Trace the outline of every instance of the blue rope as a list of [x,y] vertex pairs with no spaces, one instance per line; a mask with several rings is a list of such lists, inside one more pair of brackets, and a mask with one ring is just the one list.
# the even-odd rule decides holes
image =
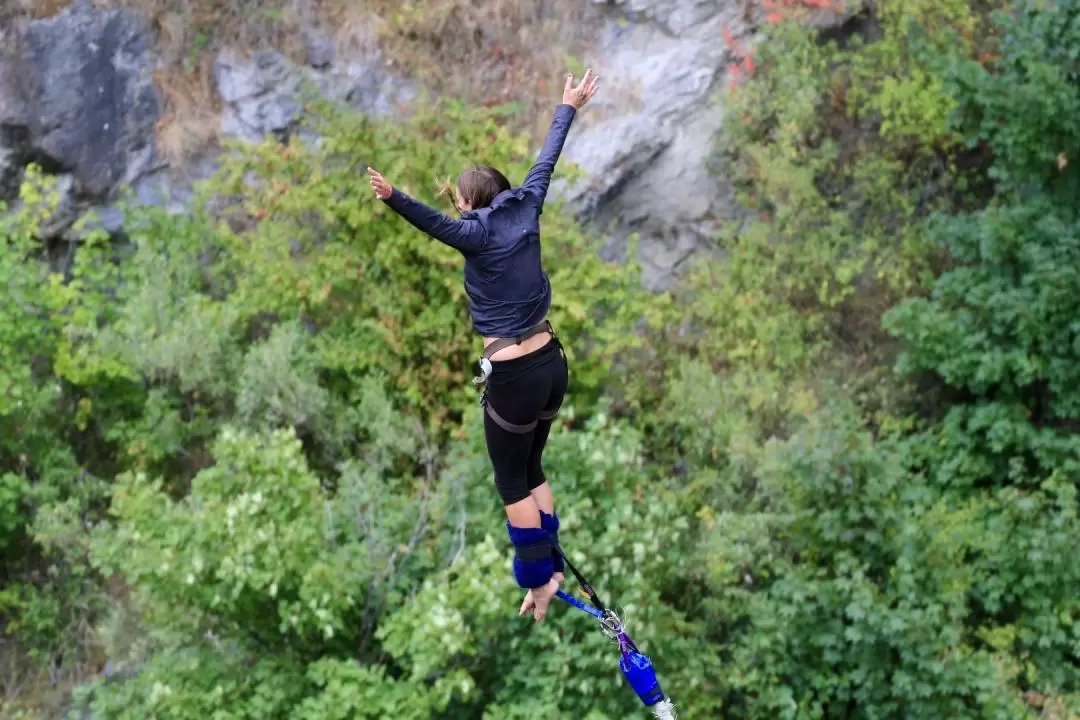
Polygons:
[[556,594],[560,598],[572,605],[588,613],[598,619],[603,619],[605,615],[601,611],[587,605],[582,601],[569,595],[562,590],[558,590]]

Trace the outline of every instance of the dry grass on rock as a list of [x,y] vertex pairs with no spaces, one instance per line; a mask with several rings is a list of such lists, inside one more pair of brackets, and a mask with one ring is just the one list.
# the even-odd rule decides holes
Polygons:
[[[546,127],[551,107],[558,102],[563,73],[577,64],[575,58],[586,57],[597,33],[599,12],[593,4],[576,0],[266,0],[256,3],[249,0],[94,0],[101,7],[124,6],[141,12],[156,32],[162,66],[154,75],[164,100],[164,114],[157,131],[160,152],[178,166],[216,142],[220,107],[211,72],[213,58],[223,46],[245,51],[274,48],[299,63],[305,62],[307,32],[322,32],[336,39],[339,58],[379,48],[391,69],[437,92],[477,105],[515,108],[511,120],[517,130],[540,131]],[[26,19],[52,16],[70,4],[70,0],[7,0],[7,12]]]
[[352,29],[365,27],[365,16],[377,16],[380,46],[390,62],[406,74],[425,80],[435,91],[462,99],[470,104],[488,106],[514,104],[518,109],[519,129],[537,130],[548,125],[551,107],[559,100],[563,74],[591,51],[599,27],[600,13],[594,4],[575,0],[369,0],[365,2],[344,5],[334,26],[340,28],[339,40],[347,47]]

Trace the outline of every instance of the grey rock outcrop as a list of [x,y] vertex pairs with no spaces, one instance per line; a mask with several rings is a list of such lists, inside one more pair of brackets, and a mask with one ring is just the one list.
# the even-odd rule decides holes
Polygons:
[[[716,246],[712,239],[721,223],[741,223],[745,215],[723,175],[707,168],[714,144],[723,130],[723,89],[727,86],[728,66],[736,59],[724,38],[731,38],[747,49],[753,47],[757,25],[761,20],[760,4],[737,0],[592,0],[610,13],[594,54],[603,89],[586,110],[566,144],[565,157],[585,170],[585,179],[573,185],[561,184],[555,191],[576,211],[591,218],[613,238],[606,252],[611,257],[624,257],[630,235],[638,235],[638,256],[648,288],[668,289],[691,258]],[[806,20],[823,29],[841,23],[862,6],[862,0],[854,0],[838,11],[814,10]]]
[[302,112],[302,99],[305,88],[311,88],[330,100],[344,103],[364,113],[378,115],[392,111],[398,102],[407,101],[417,95],[414,87],[385,71],[382,58],[372,44],[356,48],[346,57],[337,57],[333,39],[314,32],[307,32],[308,67],[300,67],[275,50],[259,52],[247,57],[231,51],[220,52],[213,67],[216,86],[224,104],[221,129],[225,136],[260,142],[268,133],[282,138],[293,131]]
[[[25,31],[13,41],[17,51],[0,58],[6,80],[0,84],[0,122],[9,140],[23,131],[25,146],[20,152],[59,171],[72,173],[78,193],[102,200],[150,170],[154,164],[154,127],[160,116],[160,96],[153,82],[153,37],[145,21],[135,12],[124,9],[95,10],[89,3],[79,2],[53,17],[29,23]],[[7,149],[9,162],[16,151],[9,141]]]
[[298,98],[303,75],[294,65],[281,54],[275,51],[258,52],[248,59],[235,52],[227,51],[219,54],[214,63],[213,70],[216,87],[224,105],[220,128],[224,135],[256,142],[263,140],[267,134],[282,135],[290,130],[303,108]]
[[716,136],[722,129],[723,111],[713,92],[723,80],[731,56],[722,39],[725,28],[745,31],[746,25],[737,3],[699,0],[660,2],[629,0],[626,8],[637,14],[638,21],[612,17],[595,53],[605,89],[583,113],[582,126],[567,140],[566,157],[584,170],[587,178],[573,186],[560,188],[571,207],[589,216],[614,238],[608,250],[612,256],[624,255],[627,238],[635,232],[639,237],[639,255],[647,287],[666,290],[687,260],[710,246],[716,218],[736,218],[740,214],[722,177],[710,173],[705,164]]

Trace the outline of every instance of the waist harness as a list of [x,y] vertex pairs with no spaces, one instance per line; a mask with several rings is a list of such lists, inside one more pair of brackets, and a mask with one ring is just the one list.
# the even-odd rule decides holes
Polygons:
[[[473,378],[473,384],[479,386],[485,386],[480,401],[486,412],[499,427],[508,432],[519,434],[525,434],[531,432],[536,428],[538,421],[533,421],[523,425],[515,424],[508,421],[496,412],[487,399],[486,383],[493,369],[490,357],[504,348],[519,344],[536,335],[545,332],[550,333],[565,361],[566,357],[564,349],[549,321],[546,320],[527,329],[517,336],[509,338],[499,338],[485,348],[479,361],[481,375]],[[546,412],[542,411],[538,416],[538,420],[549,420],[555,417],[559,408]]]

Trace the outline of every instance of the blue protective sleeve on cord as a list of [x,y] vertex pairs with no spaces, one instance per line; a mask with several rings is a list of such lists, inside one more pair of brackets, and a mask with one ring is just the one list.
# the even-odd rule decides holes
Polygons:
[[646,656],[637,652],[630,652],[620,660],[620,668],[624,676],[646,707],[654,705],[664,700],[664,694],[658,683],[651,660]]

